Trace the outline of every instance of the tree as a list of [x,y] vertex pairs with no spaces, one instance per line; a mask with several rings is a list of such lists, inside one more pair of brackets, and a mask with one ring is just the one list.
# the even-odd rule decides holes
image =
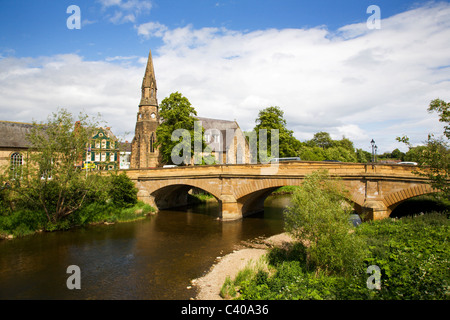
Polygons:
[[[260,160],[264,162],[273,157],[272,152],[273,143],[272,138],[272,130],[278,130],[278,142],[279,143],[274,145],[278,147],[279,153],[279,157],[292,157],[297,155],[297,151],[300,146],[300,142],[293,136],[293,131],[286,129],[287,122],[284,118],[284,113],[279,106],[271,106],[260,111],[256,120],[255,119],[256,125],[254,129],[256,133],[258,144],[258,148],[264,147],[266,149],[262,151],[267,151],[267,156],[266,158],[260,148],[258,153]],[[260,133],[264,133],[264,129],[267,134],[267,138],[266,143],[260,140]]]
[[405,154],[398,149],[397,147],[395,150],[393,150],[390,157],[394,159],[398,159],[403,160],[405,156]]
[[86,114],[80,113],[77,122],[71,113],[64,109],[60,109],[48,117],[47,122],[39,124],[35,122],[27,137],[30,144],[26,163],[23,167],[19,177],[17,172],[11,171],[10,180],[12,184],[12,189],[17,193],[20,200],[44,211],[49,222],[56,223],[79,209],[84,203],[86,196],[96,179],[96,173],[91,173],[87,178],[85,172],[77,168],[76,164],[80,162],[90,137],[97,124],[91,121]]
[[362,163],[366,163],[371,161],[371,157],[372,157],[371,153],[361,149],[357,149],[356,152],[356,154],[357,162]]
[[447,139],[450,139],[450,125],[449,127],[450,119],[450,112],[449,108],[450,106],[450,102],[448,103],[440,99],[436,99],[432,101],[431,102],[427,110],[430,113],[434,111],[438,113],[439,115],[439,121],[447,124],[444,127],[444,134]]
[[[202,151],[206,145],[203,139],[203,128],[199,131],[194,130],[195,117],[197,113],[195,109],[191,104],[188,99],[178,92],[171,94],[163,100],[160,105],[160,115],[162,122],[158,127],[156,131],[157,140],[156,145],[159,149],[162,163],[167,164],[174,164],[173,156],[183,159],[184,164],[190,164],[191,157],[194,153],[195,140],[201,141]],[[174,134],[174,139],[171,138]]]
[[330,147],[333,145],[333,141],[331,138],[330,134],[326,132],[319,132],[317,133],[316,133],[311,141],[314,145],[321,147],[323,149],[325,149]]
[[448,184],[450,167],[450,152],[449,148],[450,128],[449,124],[450,120],[450,114],[449,110],[450,104],[438,99],[434,99],[430,104],[428,108],[428,112],[437,112],[439,115],[439,121],[447,124],[444,127],[444,136],[436,138],[433,134],[429,134],[428,137],[423,146],[413,147],[410,142],[408,136],[397,137],[397,140],[408,145],[409,149],[405,156],[405,160],[413,160],[417,162],[419,166],[419,170],[413,170],[415,174],[429,178],[432,187],[440,191],[442,196],[448,200],[450,200],[450,189]]
[[349,217],[352,210],[347,202],[348,194],[341,182],[330,177],[327,171],[316,171],[306,177],[301,187],[294,192],[291,204],[285,211],[285,229],[298,240],[308,242],[307,255],[307,263],[315,265],[319,269],[331,274],[340,274],[347,275],[351,274],[361,267],[366,256],[365,243],[351,231],[352,227],[349,221]]

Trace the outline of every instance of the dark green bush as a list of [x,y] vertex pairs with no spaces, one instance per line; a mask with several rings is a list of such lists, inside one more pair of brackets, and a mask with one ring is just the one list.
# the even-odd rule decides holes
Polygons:
[[138,190],[134,184],[128,176],[124,172],[120,174],[113,174],[110,176],[109,196],[113,203],[120,207],[131,207],[137,203],[137,196]]

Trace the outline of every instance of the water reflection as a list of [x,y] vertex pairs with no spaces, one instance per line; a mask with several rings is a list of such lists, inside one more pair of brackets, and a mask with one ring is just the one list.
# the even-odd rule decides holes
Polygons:
[[[37,234],[29,237],[0,242],[0,299],[188,299],[195,296],[195,291],[186,289],[191,279],[197,278],[207,271],[217,257],[229,253],[243,240],[247,240],[262,236],[270,236],[283,231],[282,211],[290,199],[285,196],[276,196],[266,202],[265,212],[245,218],[241,221],[223,222],[216,219],[218,215],[218,204],[210,203],[183,211],[163,211],[148,219],[135,222],[103,226],[92,226],[64,232]],[[69,276],[66,272],[68,265],[78,265],[81,270],[81,290],[68,290],[65,282]]]

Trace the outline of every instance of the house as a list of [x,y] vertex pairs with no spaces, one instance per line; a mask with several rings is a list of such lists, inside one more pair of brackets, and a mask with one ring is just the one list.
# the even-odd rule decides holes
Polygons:
[[87,146],[86,151],[84,154],[84,160],[82,164],[82,169],[103,170],[115,170],[119,169],[119,142],[110,129],[110,127],[104,128],[100,127],[95,132]]
[[12,171],[19,171],[21,167],[25,162],[27,157],[27,151],[29,148],[29,143],[26,136],[30,131],[33,125],[29,123],[14,122],[6,121],[0,121],[0,172],[3,172],[10,164]]
[[125,143],[120,143],[120,148],[119,165],[119,169],[123,170],[125,169],[129,169],[130,167],[131,153],[131,143],[130,143],[127,141],[123,142]]

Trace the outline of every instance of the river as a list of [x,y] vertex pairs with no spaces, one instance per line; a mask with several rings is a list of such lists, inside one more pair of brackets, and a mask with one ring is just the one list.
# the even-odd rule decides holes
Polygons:
[[[249,216],[239,221],[223,222],[217,220],[219,208],[217,203],[207,203],[182,211],[162,211],[146,219],[133,222],[84,227],[62,232],[42,233],[18,239],[0,241],[0,299],[103,299],[112,300],[117,299],[182,300],[194,298],[196,294],[195,288],[189,289],[190,281],[205,274],[217,258],[233,251],[242,240],[246,241],[259,237],[266,237],[283,232],[283,220],[282,211],[289,203],[289,196],[271,196],[266,200],[264,213]],[[81,289],[68,290],[66,282],[71,275],[67,273],[67,268],[73,264],[80,268]]]

